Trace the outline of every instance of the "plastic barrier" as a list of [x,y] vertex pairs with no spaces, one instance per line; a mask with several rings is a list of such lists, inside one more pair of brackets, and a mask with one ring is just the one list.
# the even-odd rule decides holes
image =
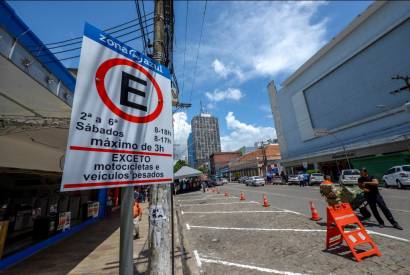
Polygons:
[[[361,261],[365,257],[374,255],[381,256],[381,253],[376,245],[370,237],[348,203],[343,203],[327,207],[327,224],[326,245],[326,249],[339,245],[345,241],[357,261]],[[345,231],[346,227],[351,227],[354,226],[351,230]],[[364,250],[364,246],[370,246],[369,250]],[[357,246],[361,246],[358,249]]]

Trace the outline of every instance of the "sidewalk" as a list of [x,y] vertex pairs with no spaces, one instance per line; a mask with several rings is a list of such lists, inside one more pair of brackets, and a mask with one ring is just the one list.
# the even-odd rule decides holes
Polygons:
[[[90,225],[80,232],[63,240],[57,244],[46,249],[21,262],[7,270],[0,272],[2,274],[108,274],[119,274],[119,265],[120,211],[118,210],[102,220]],[[143,202],[143,217],[140,226],[140,239],[134,241],[134,254],[135,274],[144,274],[148,266],[148,244],[147,240],[148,232],[148,204]]]

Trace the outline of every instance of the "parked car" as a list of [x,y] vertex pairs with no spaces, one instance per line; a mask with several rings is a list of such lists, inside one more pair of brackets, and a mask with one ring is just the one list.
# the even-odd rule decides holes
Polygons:
[[309,180],[309,185],[320,184],[324,181],[324,175],[320,173],[312,173]]
[[265,179],[263,177],[257,176],[252,176],[254,177],[250,177],[248,181],[246,183],[247,187],[248,185],[257,186],[264,186],[265,184]]
[[386,188],[393,186],[397,186],[399,188],[410,185],[410,165],[403,165],[399,166],[395,166],[389,169],[385,175],[383,177],[383,181]]
[[308,173],[304,172],[303,173],[302,171],[298,173],[299,178],[299,182],[302,181],[306,182],[305,183],[306,186],[309,182],[310,176]]
[[299,175],[292,174],[288,176],[288,181],[286,182],[290,185],[291,184],[299,184],[300,180],[300,179]]
[[244,176],[240,178],[239,181],[239,182],[244,184],[245,182],[246,184],[246,180],[249,178],[246,176]]
[[339,183],[346,185],[357,185],[358,183],[358,179],[360,176],[360,171],[357,169],[345,169],[347,170],[342,170],[339,179]]
[[222,184],[227,184],[228,182],[229,181],[225,178],[221,178]]

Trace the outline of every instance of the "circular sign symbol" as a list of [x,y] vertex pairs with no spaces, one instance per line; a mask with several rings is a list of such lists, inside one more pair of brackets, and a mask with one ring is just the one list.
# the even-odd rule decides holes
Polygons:
[[[136,63],[126,59],[117,58],[113,58],[106,61],[101,64],[98,68],[96,74],[96,87],[99,95],[102,100],[107,107],[114,113],[118,116],[128,121],[136,123],[147,123],[152,121],[156,119],[160,114],[162,110],[163,106],[163,97],[162,92],[158,84],[153,76],[144,68],[140,65]],[[105,87],[105,78],[109,70],[116,66],[121,66],[119,65],[127,66],[131,67],[139,71],[145,75],[151,82],[154,88],[158,98],[158,102],[157,106],[154,111],[149,114],[145,116],[136,116],[125,112],[112,101],[108,95],[107,91]]]

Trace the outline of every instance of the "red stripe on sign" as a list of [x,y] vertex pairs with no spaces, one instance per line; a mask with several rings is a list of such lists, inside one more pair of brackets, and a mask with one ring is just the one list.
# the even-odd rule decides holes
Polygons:
[[70,146],[70,149],[73,150],[83,151],[100,152],[120,153],[131,154],[141,155],[154,156],[159,156],[172,157],[172,154],[161,153],[151,152],[138,151],[126,150],[120,150],[104,148],[83,147],[79,146]]
[[147,183],[164,182],[168,181],[172,182],[172,178],[165,178],[161,179],[157,179],[137,180],[122,181],[108,182],[104,182],[86,183],[82,183],[64,184],[63,187],[65,188],[69,188],[88,187],[109,186],[113,185],[130,184],[140,184]]

